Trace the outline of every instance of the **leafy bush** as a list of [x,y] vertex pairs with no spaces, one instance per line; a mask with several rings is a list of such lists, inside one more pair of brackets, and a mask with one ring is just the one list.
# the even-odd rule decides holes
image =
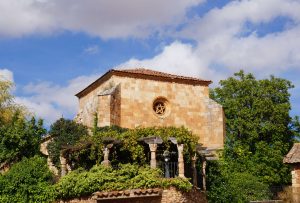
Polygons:
[[28,121],[21,116],[20,117],[17,113],[12,120],[5,124],[0,126],[0,163],[5,162],[9,164],[19,161],[24,157],[31,157],[39,153],[39,148],[41,137],[45,134],[46,130],[43,127],[43,120],[38,120],[40,121],[36,122],[35,117]]
[[10,170],[6,173],[4,175],[0,175],[0,203],[11,203],[15,202],[19,203],[44,202],[52,202],[55,198],[55,192],[51,183],[52,179],[52,175],[47,166],[46,161],[43,157],[35,156],[32,158],[23,158],[23,160],[18,163],[14,164]]
[[218,203],[224,203],[228,202],[237,203],[247,202],[257,200],[265,200],[270,198],[270,193],[268,184],[264,183],[257,177],[253,175],[248,172],[235,172],[228,170],[227,166],[221,166],[217,163],[210,163],[208,170],[208,196],[209,202]]
[[70,173],[62,178],[55,186],[57,197],[63,199],[67,199],[77,197],[90,195],[97,191],[109,191],[130,189],[145,188],[153,188],[158,187],[167,188],[173,186],[181,190],[186,191],[190,190],[192,187],[191,183],[186,179],[177,178],[171,179],[162,179],[159,169],[151,169],[148,167],[139,167],[138,165],[126,164],[121,164],[117,171],[110,167],[105,167],[101,165],[93,167],[90,171],[86,171],[82,169],[78,169]]
[[63,147],[72,146],[82,138],[86,137],[88,134],[87,127],[82,125],[83,124],[79,124],[72,120],[67,120],[63,118],[61,118],[51,125],[49,133],[52,138],[53,136],[53,141],[48,144],[47,148],[49,152],[49,154],[54,164],[58,167],[60,167],[60,163],[59,159],[60,153]]

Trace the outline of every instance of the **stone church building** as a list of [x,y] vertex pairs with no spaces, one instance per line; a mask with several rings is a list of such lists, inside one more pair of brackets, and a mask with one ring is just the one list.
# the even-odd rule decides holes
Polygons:
[[102,126],[117,125],[121,127],[128,128],[158,126],[174,126],[179,127],[184,126],[200,137],[199,141],[204,147],[215,148],[223,148],[225,129],[224,116],[222,106],[209,98],[209,85],[212,81],[195,78],[176,75],[145,69],[134,69],[120,70],[112,69],[107,72],[80,92],[76,94],[79,100],[79,111],[76,117],[76,121],[92,127],[96,113],[98,117],[98,127]]

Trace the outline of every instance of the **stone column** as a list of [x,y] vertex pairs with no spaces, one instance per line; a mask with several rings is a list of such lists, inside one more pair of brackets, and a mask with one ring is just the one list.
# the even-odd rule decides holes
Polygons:
[[203,186],[203,190],[206,191],[206,168],[207,162],[205,158],[206,157],[203,157],[202,164],[202,176]]
[[195,155],[191,157],[192,172],[193,178],[193,184],[196,188],[198,186],[197,177],[197,171],[196,166],[197,156],[195,153]]
[[104,160],[100,163],[105,166],[110,166],[109,155],[109,148],[106,146],[103,151],[104,156]]
[[61,172],[61,177],[65,176],[67,173],[67,167],[66,164],[67,166],[67,161],[65,157],[64,157],[62,153],[60,155]]
[[184,144],[177,144],[178,154],[178,176],[180,177],[184,177],[182,178],[186,177],[184,175],[184,163],[183,154],[183,150]]
[[157,144],[149,144],[149,147],[151,152],[151,156],[150,167],[154,169],[156,168],[156,156]]
[[48,167],[50,170],[54,175],[58,175],[58,170],[53,163],[49,155],[47,158],[47,163]]

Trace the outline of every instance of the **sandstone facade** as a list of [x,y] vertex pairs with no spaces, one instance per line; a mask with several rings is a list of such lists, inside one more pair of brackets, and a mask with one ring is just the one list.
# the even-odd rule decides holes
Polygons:
[[[206,147],[221,148],[223,147],[225,131],[224,126],[224,116],[222,106],[209,98],[209,87],[210,81],[173,75],[144,69],[136,69],[132,70],[111,70],[76,95],[79,99],[79,111],[76,120],[92,128],[95,114],[98,116],[98,126],[116,125],[127,128],[158,126],[183,126],[189,129],[201,139],[198,141]],[[160,114],[157,110],[163,110]]]

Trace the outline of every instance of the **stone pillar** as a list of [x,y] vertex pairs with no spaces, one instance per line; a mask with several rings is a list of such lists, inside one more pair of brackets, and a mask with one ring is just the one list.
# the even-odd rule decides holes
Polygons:
[[103,151],[104,156],[104,160],[100,163],[105,166],[110,166],[109,155],[109,148],[106,146]]
[[58,174],[58,170],[53,163],[49,155],[47,158],[47,163],[48,167],[53,174],[57,176]]
[[206,191],[206,168],[207,162],[205,158],[205,156],[202,161],[202,176],[203,186],[203,190]]
[[149,147],[151,152],[151,156],[150,167],[154,169],[156,168],[156,156],[157,144],[149,144]]
[[198,186],[197,177],[197,171],[196,166],[197,156],[195,153],[195,155],[191,157],[192,172],[193,178],[193,184],[196,188]]
[[67,161],[65,157],[64,157],[62,153],[60,155],[61,172],[61,177],[65,176],[67,173]]
[[184,144],[177,144],[178,154],[178,176],[183,178],[185,177],[184,174],[184,163],[183,154],[183,150]]

